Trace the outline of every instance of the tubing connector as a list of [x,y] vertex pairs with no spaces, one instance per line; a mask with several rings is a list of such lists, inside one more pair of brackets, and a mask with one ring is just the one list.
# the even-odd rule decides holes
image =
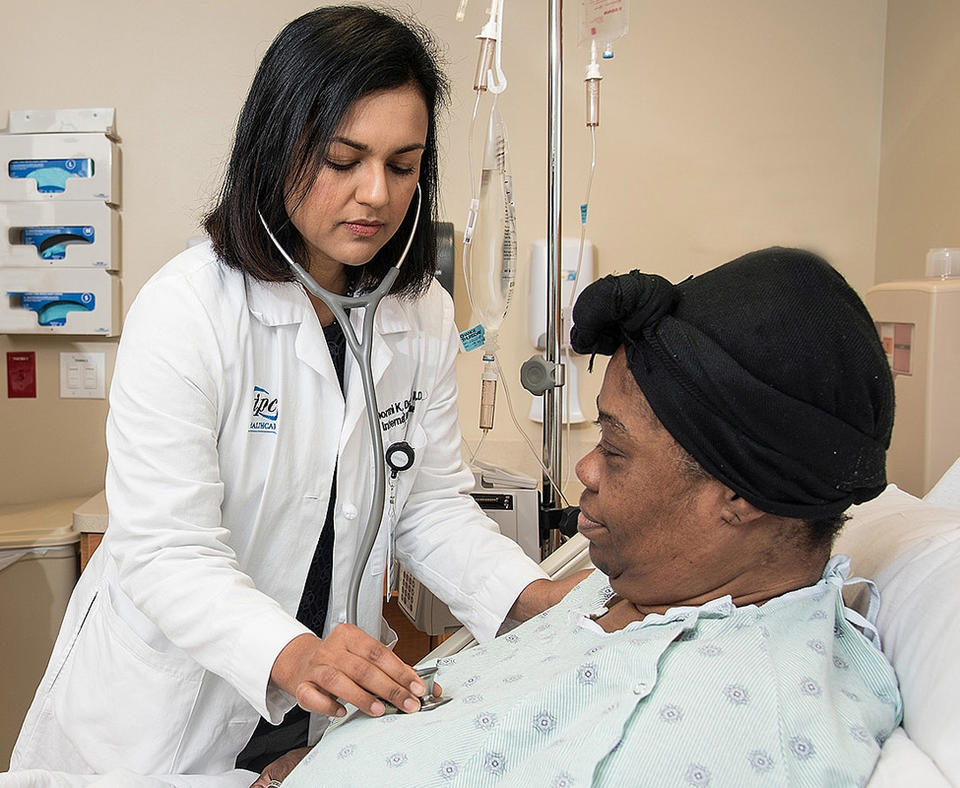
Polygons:
[[477,220],[479,213],[479,199],[473,198],[470,203],[468,214],[464,230],[463,241],[464,245],[469,245],[472,241],[475,230]]

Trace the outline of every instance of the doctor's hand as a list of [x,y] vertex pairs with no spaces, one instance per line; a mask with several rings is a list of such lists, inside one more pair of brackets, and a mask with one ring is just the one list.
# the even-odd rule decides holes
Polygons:
[[354,625],[340,623],[325,640],[310,634],[303,634],[290,641],[277,658],[271,672],[271,683],[295,697],[299,705],[306,710],[338,717],[344,716],[346,711],[340,700],[350,703],[371,716],[380,716],[386,710],[381,698],[405,712],[416,712],[420,707],[420,698],[425,692],[425,686],[414,670],[382,644]]
[[569,591],[591,574],[593,570],[588,569],[575,572],[568,576],[559,580],[538,579],[532,582],[523,589],[509,612],[507,617],[516,621],[525,621],[534,616],[560,602]]

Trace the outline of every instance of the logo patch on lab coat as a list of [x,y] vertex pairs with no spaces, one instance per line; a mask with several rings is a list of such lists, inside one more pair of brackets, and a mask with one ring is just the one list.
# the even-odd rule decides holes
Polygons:
[[271,396],[267,390],[258,386],[254,386],[252,417],[248,432],[255,433],[276,433],[279,414],[279,408],[278,399]]

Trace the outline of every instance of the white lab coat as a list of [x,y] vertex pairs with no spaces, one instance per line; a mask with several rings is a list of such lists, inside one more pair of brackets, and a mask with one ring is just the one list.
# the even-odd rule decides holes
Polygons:
[[[253,281],[219,263],[208,244],[179,254],[144,286],[126,320],[110,396],[107,485],[110,524],[103,543],[77,585],[49,664],[13,753],[12,769],[38,768],[77,773],[101,773],[124,769],[140,774],[217,774],[229,772],[261,715],[276,724],[295,701],[267,683],[271,668],[282,647],[307,629],[294,618],[328,505],[332,474],[338,458],[334,558],[327,627],[344,620],[348,582],[371,497],[374,473],[359,368],[347,351],[345,403],[319,322],[301,286]],[[516,597],[530,581],[546,576],[465,495],[473,480],[461,461],[454,367],[458,349],[450,297],[435,283],[418,302],[386,298],[377,312],[372,363],[385,445],[405,438],[416,450],[415,465],[397,478],[396,556],[481,639],[493,637]],[[383,526],[360,587],[359,626],[387,643],[392,637],[380,616],[388,540]],[[358,327],[361,309],[350,316]]]

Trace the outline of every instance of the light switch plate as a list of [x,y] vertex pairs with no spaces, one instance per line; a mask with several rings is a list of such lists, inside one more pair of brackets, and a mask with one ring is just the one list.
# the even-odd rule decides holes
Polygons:
[[60,353],[60,398],[84,398],[105,399],[105,353],[101,352],[79,353]]

